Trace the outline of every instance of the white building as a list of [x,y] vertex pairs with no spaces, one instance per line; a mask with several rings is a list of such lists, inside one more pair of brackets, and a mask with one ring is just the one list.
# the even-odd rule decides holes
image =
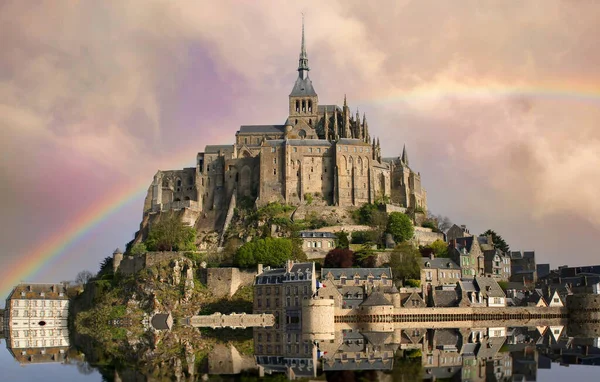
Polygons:
[[[16,359],[23,359],[30,362],[35,362],[32,358],[34,354],[41,358],[46,358],[47,352],[54,353],[60,355],[65,353],[69,346],[68,321],[69,303],[65,286],[61,284],[20,284],[10,293],[6,301],[5,330],[7,341],[7,347],[12,352]],[[56,360],[63,358],[59,356]]]

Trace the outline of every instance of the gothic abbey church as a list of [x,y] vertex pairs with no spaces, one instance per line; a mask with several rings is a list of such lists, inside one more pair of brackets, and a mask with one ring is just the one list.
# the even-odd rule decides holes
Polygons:
[[371,137],[366,117],[352,114],[345,98],[343,106],[320,104],[318,95],[309,77],[309,66],[305,47],[303,26],[297,78],[290,94],[288,116],[283,125],[243,125],[237,132],[232,145],[209,145],[197,156],[196,167],[167,171],[158,171],[148,192],[145,203],[145,215],[171,210],[187,210],[205,214],[211,211],[227,211],[233,201],[248,198],[260,205],[275,201],[295,205],[304,203],[307,197],[328,205],[346,207],[386,199],[400,206],[427,209],[426,191],[422,188],[420,175],[410,169],[406,148],[400,157],[382,158],[379,140]]

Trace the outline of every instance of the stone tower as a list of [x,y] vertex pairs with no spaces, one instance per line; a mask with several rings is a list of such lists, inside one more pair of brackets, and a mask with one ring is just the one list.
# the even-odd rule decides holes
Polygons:
[[309,69],[305,43],[304,20],[302,21],[302,32],[301,49],[299,57],[298,72],[298,77],[289,96],[289,114],[288,123],[293,126],[298,126],[298,138],[317,138],[316,135],[312,137],[310,132],[302,128],[304,124],[311,130],[315,129],[318,119],[318,97],[316,92],[309,77]]

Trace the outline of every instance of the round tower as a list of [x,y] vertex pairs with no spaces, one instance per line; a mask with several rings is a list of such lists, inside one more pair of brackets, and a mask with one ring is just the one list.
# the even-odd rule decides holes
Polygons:
[[123,257],[123,253],[118,247],[113,253],[113,272],[116,273],[119,268],[121,261],[122,263]]
[[334,301],[333,299],[308,299],[302,301],[302,328],[303,338],[313,341],[316,340],[320,341],[335,340],[335,331],[334,318],[335,314]]

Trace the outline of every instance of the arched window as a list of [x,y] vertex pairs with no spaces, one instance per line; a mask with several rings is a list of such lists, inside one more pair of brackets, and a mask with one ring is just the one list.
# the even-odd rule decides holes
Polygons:
[[309,100],[308,103],[308,111],[311,112],[312,112],[312,100]]
[[178,178],[176,182],[177,187],[181,187],[182,183],[181,179]]
[[304,100],[302,100],[302,112],[306,112],[306,101]]
[[295,108],[296,112],[299,112],[300,110],[300,104],[298,100],[296,100],[295,104]]
[[310,126],[312,126],[312,121],[310,118],[309,121],[308,121]]

